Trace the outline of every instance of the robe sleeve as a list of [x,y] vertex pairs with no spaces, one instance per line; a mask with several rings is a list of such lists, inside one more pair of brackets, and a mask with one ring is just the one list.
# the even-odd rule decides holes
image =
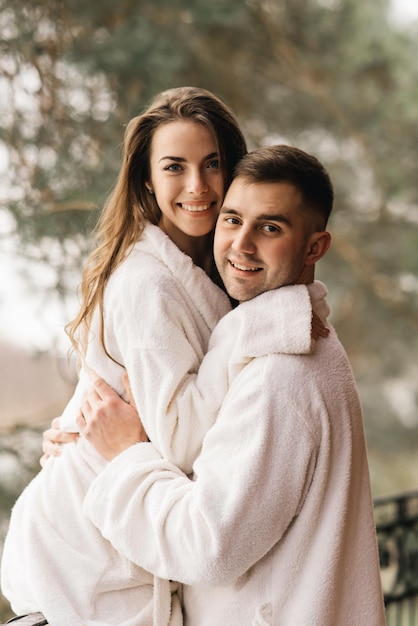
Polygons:
[[106,323],[113,325],[113,332],[129,376],[134,398],[146,432],[160,454],[172,462],[187,474],[191,472],[193,463],[200,451],[203,438],[213,424],[230,384],[246,364],[254,357],[274,351],[292,353],[308,353],[312,350],[311,329],[312,306],[307,288],[303,285],[283,288],[258,297],[268,296],[265,306],[258,306],[259,315],[254,316],[252,307],[240,306],[226,315],[216,326],[211,338],[207,355],[203,358],[196,346],[194,321],[180,292],[160,281],[152,286],[152,293],[142,287],[135,297],[135,308],[131,295],[128,300],[121,294],[111,302],[111,311]]
[[[115,548],[133,561],[156,575],[192,585],[210,585],[227,584],[237,579],[270,550],[281,538],[299,511],[313,474],[318,445],[314,434],[283,391],[277,394],[262,393],[266,384],[271,384],[271,371],[275,372],[274,365],[268,367],[270,356],[251,362],[236,379],[226,398],[216,423],[205,438],[201,454],[195,464],[195,480],[191,480],[173,465],[161,457],[151,443],[135,445],[114,459],[92,484],[85,500],[84,511]],[[270,369],[270,377],[263,376],[265,368]]]

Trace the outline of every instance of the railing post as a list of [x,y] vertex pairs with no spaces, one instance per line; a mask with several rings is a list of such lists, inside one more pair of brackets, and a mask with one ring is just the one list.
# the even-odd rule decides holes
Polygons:
[[[382,582],[384,593],[388,625],[418,626],[418,491],[407,493],[392,497],[376,499],[374,503]],[[395,621],[391,620],[395,615]]]

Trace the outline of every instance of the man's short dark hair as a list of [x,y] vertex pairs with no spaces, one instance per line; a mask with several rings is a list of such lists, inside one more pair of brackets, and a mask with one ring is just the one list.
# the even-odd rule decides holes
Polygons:
[[302,196],[302,208],[311,212],[312,218],[309,222],[312,229],[318,231],[325,229],[332,209],[334,197],[333,186],[329,174],[317,158],[297,148],[287,145],[275,145],[256,149],[244,156],[235,168],[235,176],[242,177],[250,183],[288,183],[298,189]]

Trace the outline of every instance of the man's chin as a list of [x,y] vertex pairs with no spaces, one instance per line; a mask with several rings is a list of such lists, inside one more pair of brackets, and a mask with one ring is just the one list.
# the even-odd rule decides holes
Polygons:
[[229,296],[240,303],[250,300],[262,293],[262,290],[248,289],[242,288],[233,288],[229,289],[227,285],[227,291]]

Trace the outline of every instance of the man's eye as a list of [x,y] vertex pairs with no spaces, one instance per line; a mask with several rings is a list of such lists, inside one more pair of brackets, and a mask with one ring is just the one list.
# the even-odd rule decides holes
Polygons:
[[238,224],[239,222],[238,218],[234,217],[226,217],[224,221],[230,224]]
[[267,224],[262,227],[264,231],[268,232],[269,233],[276,233],[280,232],[280,228],[272,224]]

